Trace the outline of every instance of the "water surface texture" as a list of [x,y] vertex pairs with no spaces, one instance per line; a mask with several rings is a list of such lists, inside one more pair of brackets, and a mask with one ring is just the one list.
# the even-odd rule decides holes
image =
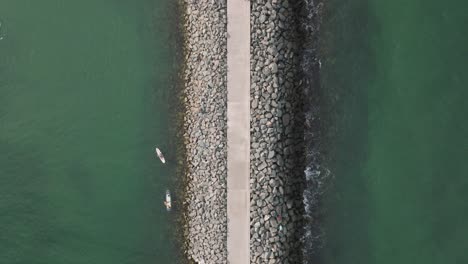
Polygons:
[[[172,135],[169,131],[170,76],[173,69],[173,63],[169,29],[170,7],[167,1],[116,1],[2,0],[0,4],[0,37],[0,101],[0,258],[2,263],[101,263],[173,263],[176,249],[172,238],[171,215],[167,213],[162,203],[165,189],[173,184],[174,158],[171,154]],[[154,148],[157,144],[166,155],[167,164],[163,166],[154,156]]]
[[331,1],[325,16],[321,46],[324,57],[322,63],[322,89],[325,95],[324,112],[328,118],[329,167],[334,173],[335,186],[327,195],[325,224],[328,236],[322,255],[322,263],[409,263],[468,263],[468,161],[468,105],[466,101],[468,97],[466,66],[468,55],[468,37],[466,33],[468,2],[464,1],[366,1]]

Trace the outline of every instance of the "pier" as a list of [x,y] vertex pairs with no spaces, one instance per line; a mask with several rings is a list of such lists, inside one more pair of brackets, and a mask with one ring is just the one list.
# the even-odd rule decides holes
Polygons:
[[227,83],[227,157],[227,206],[228,228],[227,244],[228,254],[228,264],[243,264],[250,263],[250,192],[249,188],[250,176],[250,2],[243,0],[227,0],[227,30],[228,34],[227,45],[227,62],[228,66]]

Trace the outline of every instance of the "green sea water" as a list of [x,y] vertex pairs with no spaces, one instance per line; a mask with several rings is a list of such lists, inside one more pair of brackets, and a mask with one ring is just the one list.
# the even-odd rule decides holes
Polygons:
[[468,263],[468,76],[467,72],[468,38],[466,27],[468,23],[468,2],[459,0],[442,2],[433,0],[393,1],[334,1],[328,1],[322,29],[322,90],[324,94],[323,114],[326,118],[328,153],[328,167],[334,174],[334,186],[329,192],[325,203],[326,215],[324,220],[327,231],[326,245],[321,254],[323,263],[377,263],[381,264],[408,263]]
[[[176,244],[173,238],[173,215],[166,212],[163,202],[165,190],[174,186],[174,135],[170,121],[171,81],[175,67],[173,41],[171,29],[175,17],[170,1],[138,0],[134,1],[96,0],[65,1],[61,0],[0,0],[0,117],[0,262],[12,264],[114,263],[176,263]],[[163,166],[154,154],[154,146],[160,147],[166,156],[167,163]]]

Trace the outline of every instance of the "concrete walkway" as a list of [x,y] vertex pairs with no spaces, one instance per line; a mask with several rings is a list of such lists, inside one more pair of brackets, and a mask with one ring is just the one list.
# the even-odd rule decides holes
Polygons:
[[229,264],[243,264],[250,263],[250,193],[249,189],[250,175],[250,2],[246,0],[227,0],[227,30],[228,34],[227,45],[227,62],[228,66],[227,83],[228,94],[227,99],[227,193],[227,206],[228,228],[227,244]]

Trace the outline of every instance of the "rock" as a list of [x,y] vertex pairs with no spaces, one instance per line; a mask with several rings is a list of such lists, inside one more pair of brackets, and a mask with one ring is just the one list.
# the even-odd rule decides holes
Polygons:
[[277,161],[277,163],[279,166],[283,166],[284,165],[283,158],[282,159],[281,155],[277,155],[276,157]]
[[271,73],[276,74],[278,71],[278,65],[274,62],[272,62],[269,66],[271,70]]
[[251,104],[251,108],[256,109],[258,106],[258,100],[256,99],[254,99]]
[[276,187],[277,185],[276,181],[274,179],[270,179],[269,184],[271,187]]
[[282,117],[283,123],[283,125],[287,126],[289,124],[290,120],[290,115],[286,113],[286,115],[285,113]]
[[273,91],[273,87],[271,86],[267,86],[267,91],[270,95]]
[[256,250],[255,252],[257,256],[262,254],[263,252],[263,247],[259,246],[258,247],[257,245]]
[[262,207],[263,205],[263,201],[259,199],[256,201],[256,205],[259,207]]
[[261,213],[264,215],[268,214],[270,211],[267,207],[265,207],[261,209]]
[[266,20],[266,16],[263,14],[261,14],[259,18],[259,22],[262,23],[264,23]]
[[275,153],[272,149],[271,151],[269,151],[268,155],[268,159],[270,159],[274,157]]
[[254,230],[258,230],[259,229],[261,225],[260,222],[256,222],[254,225]]

